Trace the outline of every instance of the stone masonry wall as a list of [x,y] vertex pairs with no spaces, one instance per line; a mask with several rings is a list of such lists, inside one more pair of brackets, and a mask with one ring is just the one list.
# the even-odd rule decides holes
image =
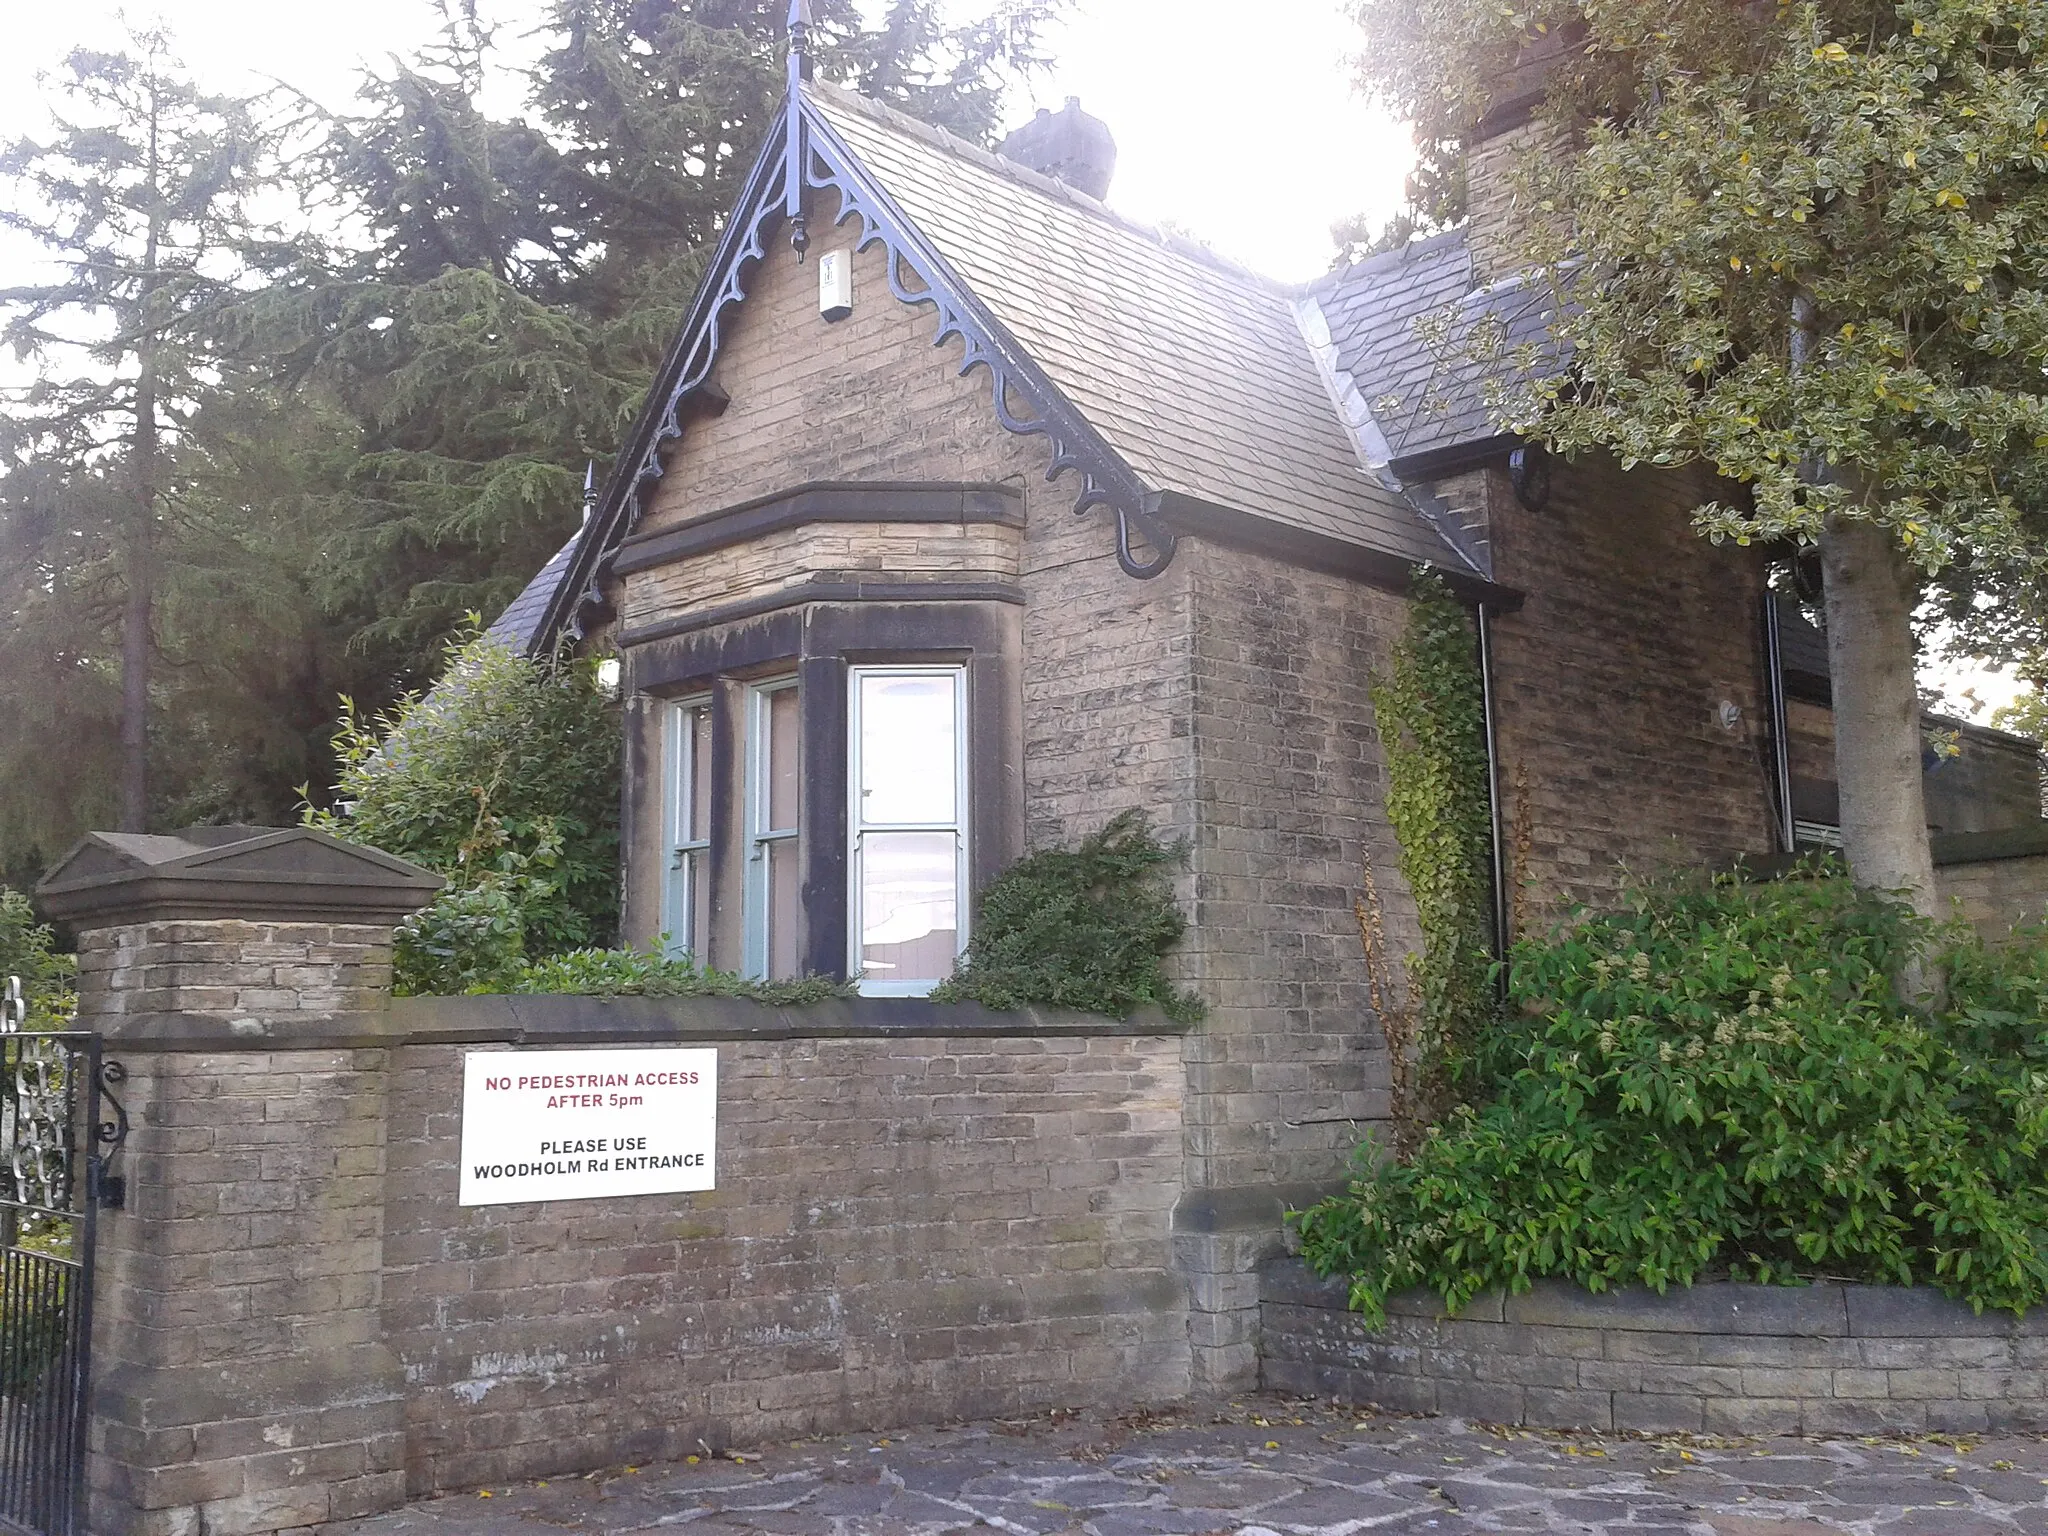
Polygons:
[[133,1013],[93,1020],[108,1030],[107,1054],[128,1069],[122,1093],[134,1125],[122,1158],[129,1185],[125,1208],[100,1215],[91,1474],[95,1532],[105,1536],[216,1536],[308,1526],[390,1507],[403,1493],[403,1382],[379,1317],[382,1260],[385,1051],[372,1049],[213,1050],[163,1055],[126,1048]]
[[1391,1300],[1387,1328],[1374,1333],[1346,1309],[1343,1281],[1316,1282],[1298,1261],[1287,1260],[1266,1271],[1262,1384],[1270,1388],[1504,1424],[1551,1428],[1752,1435],[1777,1434],[1967,1433],[2048,1427],[2048,1313],[1980,1315],[1931,1289],[1825,1283],[1799,1288],[1709,1283],[1660,1295],[1637,1288],[1595,1296],[1561,1281],[1540,1281],[1523,1296],[1488,1294],[1449,1318],[1435,1297],[1414,1292]]
[[[900,304],[890,291],[880,245],[853,258],[854,310],[840,322],[826,322],[817,311],[817,256],[852,244],[849,232],[830,225],[836,203],[826,194],[813,194],[809,206],[815,249],[801,264],[784,241],[774,241],[750,278],[747,300],[728,317],[714,378],[731,399],[722,416],[690,423],[674,450],[641,528],[650,532],[816,481],[1010,481],[1038,489],[1047,454],[1041,441],[1007,435],[994,418],[985,369],[963,379],[957,373],[960,343],[934,348],[934,310]],[[629,596],[645,574],[624,578]]]
[[1184,1285],[1174,1272],[1170,1224],[1180,1181],[1180,1042],[1171,1036],[961,1039],[936,1035],[885,1039],[818,1038],[720,1045],[719,1189],[705,1194],[466,1209],[455,1206],[461,1049],[419,1044],[393,1053],[383,1324],[407,1381],[407,1471],[414,1494],[808,1433],[949,1417],[1030,1412],[1056,1405],[1173,1399],[1186,1391],[1189,1348]]
[[[1522,932],[1579,900],[1598,906],[1619,890],[1626,867],[1645,874],[1670,865],[1723,865],[1740,854],[1773,852],[1764,748],[1761,636],[1762,567],[1754,551],[1712,544],[1691,529],[1688,513],[1710,490],[1680,474],[1622,473],[1610,460],[1592,457],[1557,466],[1546,509],[1532,513],[1518,504],[1503,470],[1481,471],[1442,488],[1453,501],[1486,507],[1499,581],[1529,594],[1520,610],[1500,616],[1494,633],[1498,726],[1515,926]],[[1731,730],[1716,719],[1723,701],[1742,712]]]
[[1384,765],[1369,700],[1369,676],[1383,667],[1406,616],[1402,597],[1246,553],[1185,540],[1179,557],[1192,585],[1195,811],[1192,922],[1183,965],[1212,1003],[1209,1026],[1188,1041],[1190,1207],[1181,1246],[1209,1349],[1199,1362],[1219,1385],[1249,1374],[1256,1349],[1257,1264],[1282,1246],[1281,1209],[1340,1185],[1358,1141],[1389,1115],[1387,1056],[1372,1009],[1356,904],[1368,856],[1386,911],[1386,951],[1395,966],[1419,937],[1384,808]]
[[2017,924],[2048,918],[2048,855],[2029,856],[1936,866],[1936,889],[1944,904],[1955,904],[1962,916],[1987,937],[1997,939]]
[[310,923],[176,920],[151,922],[84,931],[78,942],[78,986],[82,1018],[172,1011],[214,1015],[330,1014],[381,1006],[391,986],[392,934],[390,927]]
[[[716,376],[732,401],[722,416],[690,425],[674,452],[643,526],[651,531],[813,481],[1004,481],[1024,488],[1025,531],[981,524],[959,531],[926,525],[899,539],[869,528],[828,525],[729,547],[687,564],[623,577],[622,605],[641,624],[720,604],[848,565],[888,581],[1016,579],[1024,589],[1023,781],[1027,843],[1040,848],[1093,831],[1118,810],[1141,805],[1170,833],[1193,827],[1186,584],[1178,563],[1155,582],[1136,582],[1116,566],[1112,527],[1103,515],[1072,516],[1073,476],[1047,484],[1045,443],[1005,432],[994,416],[986,370],[960,377],[958,341],[934,348],[934,311],[901,304],[891,295],[880,248],[855,255],[853,316],[830,324],[817,315],[815,259],[799,264],[785,245],[773,242],[739,311],[730,318]],[[628,912],[653,914],[659,873],[658,830],[649,824],[626,829]],[[819,251],[844,243],[830,223],[836,207],[815,195],[810,213]]]
[[[1012,577],[1022,588],[1022,797],[1026,846],[1069,844],[1126,808],[1142,808],[1162,834],[1194,843],[1179,889],[1193,922],[1172,966],[1210,999],[1210,1015],[1188,1049],[1188,1187],[1181,1218],[1183,1265],[1196,1289],[1199,1370],[1213,1382],[1249,1380],[1257,1293],[1251,1263],[1280,1243],[1282,1204],[1337,1181],[1362,1127],[1386,1115],[1384,1056],[1369,1013],[1353,904],[1367,840],[1394,913],[1393,953],[1413,935],[1383,818],[1364,672],[1398,622],[1401,599],[1189,539],[1163,576],[1138,582],[1119,569],[1107,518],[1072,515],[1072,481],[1044,482],[1045,444],[1005,433],[993,415],[986,375],[957,376],[957,346],[933,349],[934,314],[891,297],[879,251],[856,257],[854,315],[834,325],[816,315],[814,266],[772,249],[729,331],[716,375],[732,400],[722,417],[692,424],[675,451],[645,526],[657,528],[812,481],[1006,481],[1023,486],[1025,526]],[[976,529],[956,547],[870,552],[864,532],[819,528],[830,549],[785,534],[623,580],[623,606],[637,624],[659,621],[854,561],[896,579],[983,579],[1009,529]],[[628,829],[631,912],[653,913],[658,864],[651,826]],[[812,227],[828,229],[830,208],[817,207]]]
[[1018,570],[1018,530],[992,524],[855,524],[834,522],[786,530],[626,577],[622,626],[675,618],[701,608],[752,600],[809,580],[909,582],[923,580],[963,582],[1015,581]]

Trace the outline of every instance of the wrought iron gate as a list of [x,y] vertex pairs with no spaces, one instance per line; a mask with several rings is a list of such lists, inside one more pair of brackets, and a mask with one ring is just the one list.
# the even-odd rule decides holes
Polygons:
[[122,1181],[107,1174],[107,1158],[126,1136],[126,1115],[109,1090],[124,1076],[118,1063],[103,1062],[98,1034],[26,1031],[19,985],[11,980],[0,1008],[0,1527],[52,1536],[82,1536],[96,1217],[99,1207],[121,1205]]

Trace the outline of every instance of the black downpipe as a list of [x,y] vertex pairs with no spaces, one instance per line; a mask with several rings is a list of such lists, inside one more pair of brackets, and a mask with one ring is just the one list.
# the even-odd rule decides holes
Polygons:
[[1510,941],[1508,894],[1500,779],[1491,607],[1483,600],[1475,608],[1480,673],[1482,682],[1484,730],[1490,817],[1490,860],[1491,866],[1493,947],[1497,962],[1496,992],[1504,1002],[1508,980],[1506,966]]
[[1785,693],[1780,617],[1776,595],[1767,588],[1763,595],[1763,622],[1772,779],[1777,824],[1775,830],[1781,853],[1797,853],[1795,824],[1792,805],[1789,754],[1789,731]]

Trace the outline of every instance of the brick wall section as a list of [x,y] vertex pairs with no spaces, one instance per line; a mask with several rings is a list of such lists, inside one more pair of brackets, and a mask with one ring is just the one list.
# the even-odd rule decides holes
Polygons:
[[1823,1283],[1801,1289],[1708,1283],[1662,1296],[1637,1288],[1595,1296],[1559,1281],[1540,1281],[1523,1296],[1482,1295],[1455,1317],[1445,1317],[1435,1296],[1416,1293],[1393,1299],[1387,1328],[1373,1333],[1344,1308],[1344,1283],[1314,1281],[1297,1261],[1283,1261],[1265,1274],[1263,1384],[1271,1388],[1497,1423],[1549,1428],[1753,1435],[1774,1434],[1968,1433],[2048,1427],[2048,1313],[1980,1315],[1932,1290]]
[[113,1018],[136,1013],[181,1012],[214,1015],[324,1015],[380,1006],[391,985],[392,935],[389,927],[308,923],[258,923],[230,920],[146,922],[81,932],[78,943],[78,982],[81,1016]]
[[94,1019],[108,1029],[107,1052],[130,1071],[123,1094],[134,1124],[122,1161],[129,1181],[126,1208],[101,1215],[96,1293],[93,1530],[109,1536],[227,1536],[311,1525],[388,1507],[403,1491],[402,1383],[395,1358],[381,1342],[384,1051],[324,1050],[156,1055],[124,1049],[123,1017]]
[[455,1206],[461,1050],[412,1046],[394,1053],[384,1322],[408,1380],[408,1472],[414,1493],[756,1442],[766,1437],[1095,1403],[1174,1399],[1186,1389],[1188,1338],[1183,1284],[1174,1273],[1170,1230],[1180,1171],[1180,1044],[1174,1037],[824,1039],[721,1046],[719,1188],[708,1194],[468,1209]]
[[1533,213],[1516,186],[1519,167],[1538,150],[1553,130],[1533,121],[1493,135],[1473,146],[1467,153],[1467,225],[1477,286],[1490,283],[1525,269],[1528,261],[1525,244]]
[[[1608,460],[1592,456],[1556,467],[1549,505],[1535,514],[1519,506],[1502,470],[1484,470],[1441,487],[1451,500],[1486,506],[1499,581],[1529,594],[1520,610],[1500,616],[1495,634],[1498,727],[1517,928],[1544,921],[1577,900],[1599,906],[1620,888],[1624,866],[1645,874],[1670,865],[1725,865],[1739,854],[1772,852],[1771,815],[1763,750],[1762,567],[1754,551],[1712,544],[1691,529],[1689,514],[1712,491],[1684,475],[1622,472]],[[1723,700],[1741,708],[1741,724],[1728,731],[1715,718]]]
[[1936,866],[1936,891],[1945,904],[1954,904],[1965,919],[1986,936],[1997,940],[2018,924],[2039,921],[2048,916],[2048,855],[2033,856]]
[[1201,1382],[1226,1387],[1250,1375],[1256,1351],[1258,1262],[1280,1247],[1279,1207],[1340,1184],[1359,1139],[1388,1116],[1388,1071],[1383,1038],[1372,1016],[1356,903],[1368,852],[1387,912],[1387,952],[1394,962],[1419,939],[1384,809],[1384,768],[1367,691],[1404,622],[1404,599],[1236,551],[1184,540],[1178,562],[1190,581],[1195,804],[1192,917],[1184,964],[1213,1005],[1208,1026],[1187,1042],[1189,1180],[1215,1229],[1184,1234],[1181,1253],[1198,1306]]

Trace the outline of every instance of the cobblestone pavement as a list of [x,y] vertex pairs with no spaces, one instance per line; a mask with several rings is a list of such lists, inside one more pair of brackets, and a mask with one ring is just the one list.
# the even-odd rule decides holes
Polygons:
[[1421,1536],[1490,1532],[1631,1533],[1635,1536],[1976,1536],[1980,1533],[2048,1533],[2048,1437],[1724,1441],[1690,1437],[1565,1436],[1347,1409],[1329,1403],[1253,1395],[1226,1403],[1115,1415],[1074,1414],[782,1443],[686,1463],[627,1468],[433,1499],[384,1516],[326,1528],[325,1536],[556,1536],[564,1530],[608,1536],[673,1529],[688,1536],[926,1536],[993,1529],[1021,1536]]

